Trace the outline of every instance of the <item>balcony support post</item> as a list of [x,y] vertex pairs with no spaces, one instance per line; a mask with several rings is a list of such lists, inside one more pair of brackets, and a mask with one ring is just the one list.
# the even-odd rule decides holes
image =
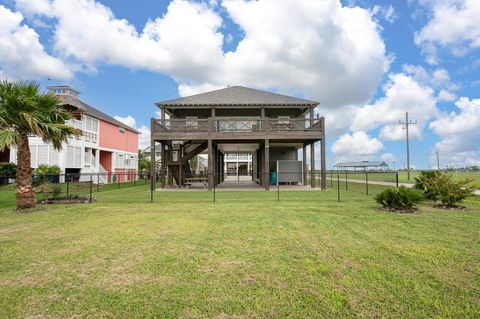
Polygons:
[[[152,135],[151,140],[151,147],[150,152],[151,150],[150,161],[150,186],[152,192],[155,188],[155,184],[156,180],[155,181],[156,176],[155,171],[155,140]],[[155,125],[155,119],[151,118],[151,128],[152,132],[153,132]]]
[[208,190],[211,191],[213,187],[213,149],[212,140],[210,139],[208,139],[208,150],[207,148],[208,154]]
[[326,154],[325,133],[325,118],[321,116],[320,122],[320,126],[322,131],[321,146],[321,155],[320,153],[321,159],[321,188],[322,190],[326,190],[327,186],[326,175]]
[[184,175],[183,168],[183,145],[180,145],[178,153],[178,159],[177,157],[178,163],[178,176],[177,187],[183,187],[183,173]]
[[308,169],[307,164],[307,146],[304,142],[303,149],[303,184],[304,186],[307,185],[307,173]]
[[165,145],[164,143],[163,143],[161,143],[161,188],[165,188],[165,184],[166,166]]
[[311,155],[310,153],[311,161],[310,167],[311,173],[311,178],[310,176],[311,184],[311,188],[315,188],[315,144],[313,141],[310,145],[310,149]]
[[264,186],[266,191],[269,191],[270,182],[269,173],[269,156],[270,150],[269,139],[265,139],[265,143],[264,160]]

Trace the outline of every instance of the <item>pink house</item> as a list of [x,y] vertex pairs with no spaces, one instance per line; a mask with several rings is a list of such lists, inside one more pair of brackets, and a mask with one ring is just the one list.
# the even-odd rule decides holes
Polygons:
[[[29,138],[31,153],[32,168],[37,168],[40,164],[58,165],[64,173],[75,173],[90,174],[103,173],[98,180],[102,183],[109,183],[115,179],[120,181],[133,180],[136,176],[138,164],[138,138],[139,132],[80,100],[78,91],[68,86],[52,86],[48,89],[56,94],[62,101],[61,106],[74,114],[74,119],[68,123],[81,130],[84,134],[78,138],[70,138],[61,151],[56,151],[52,145],[44,143],[40,138],[33,136]],[[16,150],[13,148],[0,154],[0,161],[16,162]]]

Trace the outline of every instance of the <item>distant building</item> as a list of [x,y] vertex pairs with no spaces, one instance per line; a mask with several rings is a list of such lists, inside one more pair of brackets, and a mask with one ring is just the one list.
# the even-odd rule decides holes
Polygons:
[[[62,100],[61,107],[73,113],[75,117],[67,123],[83,132],[82,136],[75,138],[70,138],[60,151],[56,151],[51,144],[44,143],[41,138],[34,136],[29,137],[29,141],[31,153],[31,163],[33,169],[43,164],[59,166],[63,173],[84,174],[104,173],[99,179],[100,183],[112,182],[113,176],[120,181],[133,179],[136,175],[138,164],[138,138],[139,132],[80,100],[78,91],[68,86],[52,86],[47,89],[53,92]],[[0,153],[0,161],[16,163],[16,149],[12,148]]]
[[389,166],[383,161],[362,161],[358,162],[340,162],[334,165],[334,167],[338,170],[378,170],[385,171],[389,169]]

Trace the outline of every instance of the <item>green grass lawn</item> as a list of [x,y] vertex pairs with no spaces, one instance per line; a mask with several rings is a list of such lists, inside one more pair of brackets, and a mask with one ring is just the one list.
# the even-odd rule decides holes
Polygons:
[[217,192],[215,204],[209,192],[173,192],[155,193],[155,203],[149,204],[150,195],[144,186],[96,193],[97,202],[93,204],[39,207],[27,214],[12,211],[13,193],[0,192],[0,318],[52,318],[77,317],[100,318],[286,318],[398,317],[413,318],[480,318],[480,200],[476,197],[466,202],[467,210],[460,212],[444,211],[422,205],[420,214],[406,215],[380,212],[370,196],[348,192],[338,204],[335,192],[282,192],[280,202],[275,192]]

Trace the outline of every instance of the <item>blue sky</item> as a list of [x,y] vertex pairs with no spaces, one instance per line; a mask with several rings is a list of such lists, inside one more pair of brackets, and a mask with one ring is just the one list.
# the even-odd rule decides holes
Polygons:
[[480,2],[475,0],[341,1],[245,0],[191,1],[183,0],[167,1],[153,0],[125,1],[103,0],[73,0],[68,2],[56,0],[0,0],[0,77],[11,79],[37,79],[44,84],[46,75],[52,79],[47,84],[70,84],[81,91],[83,100],[107,113],[114,115],[143,132],[142,145],[148,141],[148,122],[157,110],[154,102],[231,85],[244,85],[317,100],[322,103],[317,111],[327,117],[328,133],[329,166],[338,160],[384,159],[398,168],[405,164],[404,132],[398,124],[407,110],[418,123],[412,127],[412,162],[415,167],[435,166],[434,151],[440,151],[441,165],[479,165],[480,132],[480,27],[476,20],[480,13]]

